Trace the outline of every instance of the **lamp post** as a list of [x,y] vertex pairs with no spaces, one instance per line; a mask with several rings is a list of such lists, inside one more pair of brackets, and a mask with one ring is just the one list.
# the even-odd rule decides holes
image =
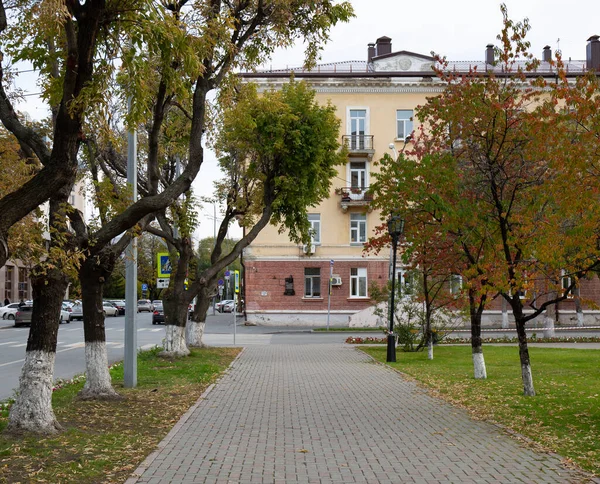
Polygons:
[[395,294],[396,264],[398,239],[402,234],[404,230],[404,219],[397,215],[391,215],[387,223],[389,233],[392,239],[392,278],[390,304],[390,312],[389,327],[387,341],[387,362],[396,362],[396,353],[394,332]]

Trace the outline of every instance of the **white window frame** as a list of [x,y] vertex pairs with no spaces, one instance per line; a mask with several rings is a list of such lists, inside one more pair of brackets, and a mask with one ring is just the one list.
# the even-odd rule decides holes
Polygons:
[[365,130],[364,135],[370,135],[370,111],[369,107],[363,106],[348,106],[346,109],[346,135],[352,135],[351,130],[351,111],[358,110],[365,110]]
[[311,213],[313,214],[308,214],[308,220],[311,226],[310,230],[311,236],[311,245],[316,246],[321,244],[321,221],[320,214]]
[[[572,281],[571,277],[567,274],[565,270],[561,270],[561,288],[564,295],[564,291],[571,285]],[[571,299],[575,296],[573,291],[572,291],[567,295],[567,299]]]
[[[317,267],[304,267],[304,298],[311,299],[315,298],[319,299],[322,298],[321,287],[321,268]],[[314,280],[318,278],[318,295],[314,294],[315,283]],[[313,270],[317,270],[319,274],[307,274],[306,272],[308,269]],[[307,288],[307,281],[310,280],[310,294],[308,293]]]
[[[350,298],[368,298],[368,279],[367,268],[350,268]],[[361,280],[365,283],[361,286]],[[361,292],[361,288],[365,290]],[[364,292],[364,294],[360,293]]]
[[[411,109],[396,109],[396,139],[399,141],[405,141],[408,136],[411,135],[414,129],[413,119],[414,115],[414,111]],[[399,127],[401,122],[402,123],[404,134],[404,136],[400,136]],[[409,117],[400,117],[400,113],[410,113]]]
[[[347,163],[347,173],[348,187],[352,188],[352,172],[354,171],[351,166],[352,163],[364,163],[364,187],[355,187],[358,188],[363,188],[365,189],[369,187],[369,164],[366,160],[362,160],[352,160]],[[358,171],[360,170],[355,170]]]
[[[357,245],[366,243],[368,230],[367,223],[367,218],[366,214],[360,213],[350,213],[350,244]],[[364,240],[361,240],[361,225],[364,229]],[[356,235],[356,240],[352,240],[354,235]]]

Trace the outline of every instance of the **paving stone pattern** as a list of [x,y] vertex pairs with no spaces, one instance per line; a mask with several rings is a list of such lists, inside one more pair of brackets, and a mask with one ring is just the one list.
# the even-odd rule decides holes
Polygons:
[[582,477],[564,468],[558,456],[535,453],[504,434],[495,426],[471,420],[465,412],[428,395],[426,391],[355,349],[341,345],[267,345],[247,347],[227,373],[169,435],[158,450],[145,461],[128,483],[462,483],[560,483],[583,482]]

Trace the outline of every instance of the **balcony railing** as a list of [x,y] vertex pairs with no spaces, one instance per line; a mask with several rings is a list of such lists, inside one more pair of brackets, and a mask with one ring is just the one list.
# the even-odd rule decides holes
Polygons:
[[374,151],[373,145],[373,141],[374,135],[369,135],[360,134],[358,135],[346,135],[342,136],[343,144],[347,148],[349,152],[370,152]]
[[351,206],[368,206],[372,199],[372,193],[370,192],[368,187],[345,187],[335,189],[336,194],[340,196],[340,203],[341,207],[344,212]]

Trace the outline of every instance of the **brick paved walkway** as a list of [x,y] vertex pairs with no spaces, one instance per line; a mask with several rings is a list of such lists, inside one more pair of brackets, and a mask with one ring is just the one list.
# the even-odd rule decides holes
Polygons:
[[353,348],[340,345],[269,345],[247,347],[229,371],[182,420],[137,471],[127,483],[379,483],[556,483],[583,482],[581,478],[563,468],[557,456],[534,453],[505,435],[494,426],[472,420],[462,411],[431,397],[416,385]]

